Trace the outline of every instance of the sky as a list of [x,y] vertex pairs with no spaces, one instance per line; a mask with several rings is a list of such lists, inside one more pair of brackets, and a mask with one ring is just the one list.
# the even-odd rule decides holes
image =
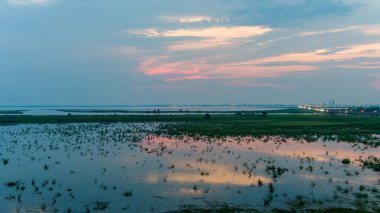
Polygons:
[[162,0],[0,0],[0,106],[39,105],[117,105],[166,104],[318,104],[334,99],[337,104],[380,104],[380,1],[374,0]]

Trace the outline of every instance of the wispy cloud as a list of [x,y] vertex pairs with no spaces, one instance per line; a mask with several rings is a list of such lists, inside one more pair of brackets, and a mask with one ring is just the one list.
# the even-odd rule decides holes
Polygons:
[[261,26],[237,26],[233,27],[214,27],[195,29],[185,29],[165,30],[149,29],[129,31],[129,33],[150,37],[166,37],[168,38],[173,37],[196,38],[201,40],[196,42],[192,41],[184,41],[176,42],[172,45],[168,46],[168,50],[188,50],[203,49],[235,45],[242,41],[238,41],[241,40],[253,37],[262,35],[272,31],[272,29],[267,27]]
[[6,0],[6,2],[10,5],[18,6],[33,5],[44,5],[49,3],[53,1],[51,0]]
[[335,67],[339,68],[348,69],[359,69],[357,70],[364,69],[369,69],[367,70],[374,69],[379,69],[380,71],[380,63],[376,64],[377,63],[370,63],[368,64],[363,62],[363,63],[350,64],[336,65]]
[[[245,60],[227,63],[222,60],[216,60],[211,58],[207,58],[184,60],[175,60],[170,55],[166,55],[146,58],[141,64],[139,68],[145,75],[163,75],[166,81],[197,80],[208,79],[243,79],[250,78],[254,79],[263,78],[270,78],[299,73],[321,70],[326,66],[325,62],[332,62],[337,63],[365,58],[372,59],[380,58],[380,43],[365,44],[327,49],[322,49],[309,52],[292,53],[251,60]],[[333,65],[337,68],[364,69],[378,69],[380,65],[376,62],[363,62],[362,64],[358,63],[351,64],[343,64]]]
[[350,26],[339,28],[329,29],[325,30],[313,31],[304,32],[299,35],[301,36],[310,36],[321,35],[326,34],[343,32],[352,31],[358,31],[368,35],[380,35],[380,25],[360,25],[356,26]]
[[331,62],[335,62],[346,61],[359,58],[380,58],[380,43],[368,43],[370,44],[365,44],[325,49],[321,49],[309,52],[291,53],[275,56],[259,59],[253,60],[246,62],[246,65],[269,64],[274,63],[294,62],[297,63],[310,63]]
[[[131,34],[152,38],[166,38],[166,45],[159,56],[146,56],[137,68],[147,76],[162,76],[163,80],[167,82],[219,79],[228,79],[232,86],[253,87],[251,86],[286,88],[282,85],[267,83],[261,83],[254,81],[258,79],[273,78],[300,73],[309,73],[327,68],[350,69],[379,69],[379,64],[365,64],[361,62],[380,58],[380,43],[371,43],[312,49],[308,51],[292,52],[264,57],[253,56],[254,59],[247,59],[247,55],[243,56],[236,51],[248,42],[252,42],[255,37],[262,36],[272,32],[272,28],[260,25],[256,26],[220,26],[193,28],[189,28],[189,23],[214,23],[220,21],[207,16],[172,16],[170,17],[161,17],[167,22],[181,23],[184,27],[176,29],[161,29],[155,28],[127,31]],[[324,37],[320,35],[353,31],[371,36],[380,34],[380,25],[353,25],[330,29],[312,30],[303,32],[295,31],[289,31],[284,35],[279,27],[276,33],[270,34],[269,40],[266,41],[266,37],[261,37],[258,43],[254,43],[249,47],[252,54],[259,49],[275,47],[272,43],[287,40],[293,42],[301,37],[314,36]],[[215,60],[211,58],[200,58],[189,51],[196,50],[206,50],[214,48],[229,48],[236,47],[227,51],[235,52],[231,58],[224,58],[220,60]],[[203,51],[206,56],[214,53]],[[136,50],[127,49],[127,53]],[[208,24],[195,26],[211,26]],[[276,34],[281,36],[276,38]]]
[[173,78],[168,78],[163,81],[168,82],[183,81],[190,80],[201,80],[214,79],[216,79],[211,77],[199,75],[194,75],[192,76],[177,77]]
[[174,44],[167,46],[167,49],[171,51],[175,51],[194,50],[200,50],[205,49],[216,48],[221,47],[219,48],[238,46],[245,42],[244,41],[236,39],[203,39],[205,40],[193,41],[185,41],[175,42]]
[[159,18],[169,23],[217,23],[222,21],[222,20],[217,18],[213,18],[209,16],[204,16],[199,15],[195,16],[163,16]]
[[372,26],[366,27],[362,29],[362,32],[368,35],[380,35],[380,25],[375,25],[377,26]]
[[189,80],[212,79],[241,79],[250,78],[254,79],[259,78],[270,78],[277,77],[294,73],[313,71],[319,69],[317,67],[306,65],[292,65],[272,66],[246,65],[246,61],[234,63],[229,63],[217,62],[207,59],[202,59],[178,61],[170,62],[171,58],[168,56],[161,56],[157,57],[151,57],[142,62],[139,68],[145,75],[161,75],[165,76],[165,80],[170,82],[174,81]]
[[359,29],[359,27],[355,26],[349,26],[351,27],[338,28],[325,30],[315,31],[310,31],[301,33],[300,36],[310,36],[326,34],[331,33],[335,33],[348,31],[355,30]]
[[227,39],[231,39],[252,37],[261,35],[269,32],[273,30],[263,26],[237,26],[233,27],[215,27],[196,29],[187,29],[165,30],[162,31],[155,29],[140,30],[128,31],[133,34],[148,36],[151,37],[191,37],[204,38]]
[[321,36],[326,34],[343,33],[351,31],[354,32],[362,33],[368,36],[376,36],[380,35],[380,25],[359,25],[355,26],[349,26],[338,28],[325,29],[310,31],[302,32],[279,37],[261,42],[256,45],[263,46],[267,46],[270,44],[281,41],[295,39],[302,37]]

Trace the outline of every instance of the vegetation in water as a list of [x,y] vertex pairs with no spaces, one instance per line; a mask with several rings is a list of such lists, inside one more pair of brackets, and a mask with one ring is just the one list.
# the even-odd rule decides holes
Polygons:
[[380,172],[380,159],[376,157],[372,156],[371,155],[368,159],[363,162],[363,166],[367,168],[372,169],[375,171],[376,171]]
[[380,117],[344,116],[320,115],[273,115],[269,113],[265,116],[259,115],[172,115],[82,115],[60,116],[0,116],[0,124],[7,125],[11,124],[32,123],[73,123],[96,122],[106,123],[121,122],[158,122],[162,123],[159,133],[174,135],[208,136],[212,137],[235,136],[265,136],[272,135],[302,139],[309,141],[315,141],[322,137],[327,140],[338,140],[352,142],[358,142],[374,146],[380,146],[380,137],[374,134],[380,134]]
[[346,165],[350,164],[351,160],[350,162],[350,159],[346,158],[342,160],[342,163]]

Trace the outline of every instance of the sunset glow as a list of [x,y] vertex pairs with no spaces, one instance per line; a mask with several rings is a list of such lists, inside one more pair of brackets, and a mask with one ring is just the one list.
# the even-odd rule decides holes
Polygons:
[[[46,102],[63,105],[78,102],[85,104],[106,104],[111,102],[117,104],[179,103],[188,104],[206,102],[212,104],[245,102],[262,104],[283,102],[299,104],[324,102],[327,90],[329,95],[342,103],[351,104],[365,102],[369,104],[380,98],[378,79],[370,76],[379,73],[380,47],[379,1],[324,0],[306,3],[306,1],[251,1],[239,0],[234,2],[222,1],[186,1],[179,3],[140,1],[114,1],[103,5],[99,3],[87,4],[79,2],[52,0],[4,0],[0,5],[2,30],[0,34],[0,60],[1,68],[0,89],[4,104],[14,105],[23,104],[31,105]],[[10,82],[16,77],[29,90],[23,91]],[[99,85],[113,84],[113,87],[101,87],[103,92],[97,92]],[[28,98],[40,91],[44,93],[36,99]],[[234,94],[224,101],[226,91]],[[288,97],[289,91],[297,95]],[[242,91],[242,86],[252,91]],[[36,83],[31,85],[30,79],[34,79]],[[184,92],[188,98],[178,92]],[[89,9],[80,10],[83,6]],[[49,81],[44,80],[49,75]],[[70,11],[69,15],[63,11]]]

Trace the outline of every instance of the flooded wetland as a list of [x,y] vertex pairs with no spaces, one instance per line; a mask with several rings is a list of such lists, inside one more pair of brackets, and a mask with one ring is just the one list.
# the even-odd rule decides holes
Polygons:
[[156,130],[163,125],[157,122],[143,123],[135,123],[22,124],[2,126],[0,130],[0,200],[1,212],[91,212],[95,211],[108,212],[202,212],[210,209],[228,212],[264,212],[278,210],[298,211],[305,210],[336,209],[353,209],[374,212],[379,211],[380,201],[380,176],[377,168],[368,166],[368,162],[378,161],[380,157],[380,147],[357,143],[319,139],[313,142],[308,142],[304,139],[284,138],[277,136],[252,136],[216,137],[158,134]]
[[380,0],[97,0],[0,0],[0,213],[247,213],[380,213]]

